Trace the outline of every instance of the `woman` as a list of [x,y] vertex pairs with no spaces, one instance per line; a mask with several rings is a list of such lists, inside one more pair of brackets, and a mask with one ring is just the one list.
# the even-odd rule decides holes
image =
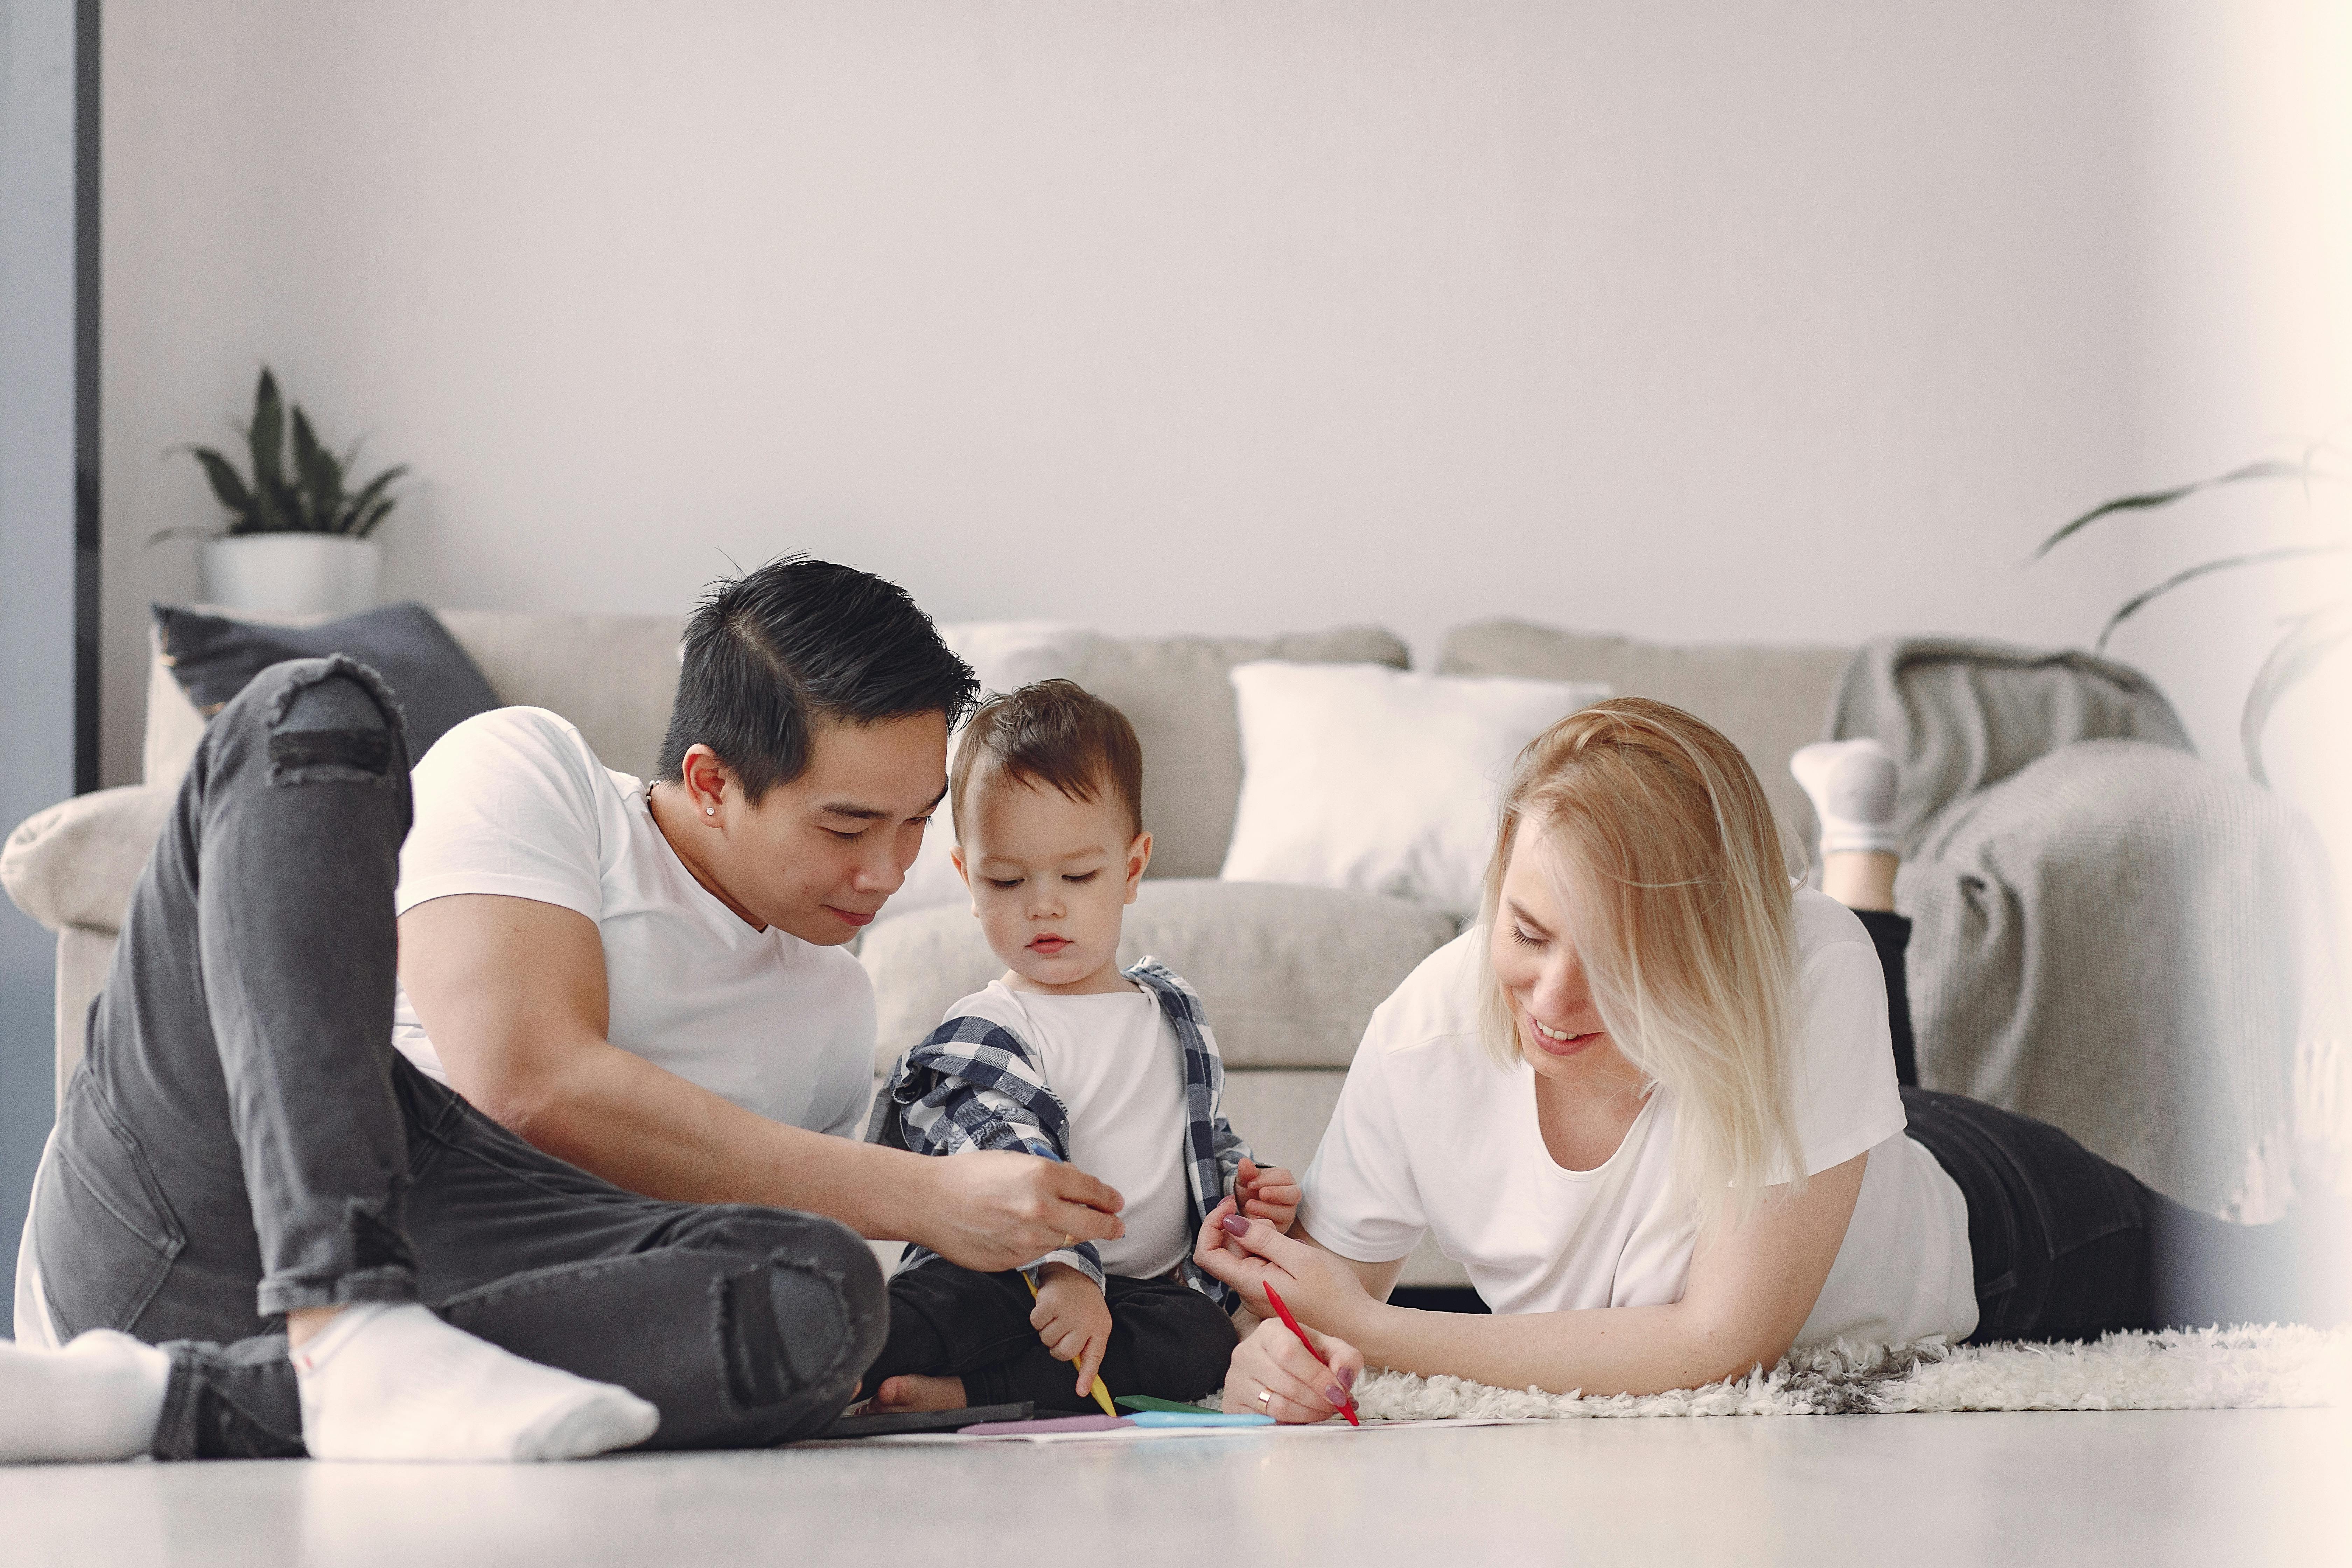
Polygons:
[[[1320,1362],[1278,1322],[1262,1323],[1235,1352],[1225,1405],[1297,1422],[1327,1419],[1363,1365],[1596,1394],[1692,1387],[1774,1363],[1790,1346],[1853,1339],[2060,1339],[2174,1321],[2197,1304],[2158,1296],[2182,1245],[2237,1230],[2182,1211],[2052,1127],[1958,1098],[1897,1086],[1911,1048],[1899,991],[1906,922],[1892,914],[1892,763],[1868,742],[1811,749],[1797,767],[1823,816],[1825,884],[1869,913],[1790,883],[1770,806],[1738,748],[1696,718],[1653,700],[1619,698],[1566,718],[1527,748],[1507,790],[1480,923],[1426,961],[1374,1016],[1313,1166],[1292,1238],[1221,1209],[1203,1226],[1196,1257],[1265,1317],[1268,1281],[1314,1333]],[[1430,1230],[1468,1272],[1495,1316],[1420,1312],[1384,1304],[1405,1258]]]

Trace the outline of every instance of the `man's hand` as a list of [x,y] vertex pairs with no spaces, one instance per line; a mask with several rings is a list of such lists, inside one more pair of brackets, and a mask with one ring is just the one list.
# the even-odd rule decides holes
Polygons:
[[931,1190],[925,1210],[928,1223],[913,1228],[907,1239],[920,1242],[950,1261],[978,1272],[1001,1272],[1077,1242],[1113,1239],[1124,1236],[1124,1224],[1117,1215],[1124,1202],[1118,1192],[1073,1166],[1013,1151],[986,1151],[928,1159]]
[[1107,1346],[1112,1321],[1104,1295],[1087,1276],[1066,1264],[1049,1263],[1044,1267],[1030,1321],[1055,1359],[1078,1363],[1076,1390],[1082,1397],[1090,1394]]
[[1074,1241],[1123,1236],[1118,1193],[1073,1168],[1011,1151],[939,1159],[830,1136],[767,1120],[607,1041],[606,986],[598,926],[575,911],[518,898],[459,894],[418,905],[400,919],[401,976],[458,1093],[528,1142],[630,1191],[675,1201],[752,1204],[816,1212],[845,1222],[869,1238],[919,1241],[957,1264],[988,1273],[1011,1268]]
[[1245,1217],[1265,1219],[1286,1236],[1290,1233],[1302,1195],[1295,1177],[1285,1167],[1258,1167],[1252,1159],[1244,1157],[1239,1166],[1233,1195],[1239,1212]]

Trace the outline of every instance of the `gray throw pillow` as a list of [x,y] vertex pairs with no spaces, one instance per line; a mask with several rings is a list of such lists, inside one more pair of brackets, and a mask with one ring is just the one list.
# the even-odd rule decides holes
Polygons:
[[394,690],[405,713],[409,755],[419,760],[443,733],[466,719],[501,705],[499,699],[475,664],[430,611],[416,603],[386,606],[312,626],[294,627],[257,625],[159,603],[151,606],[162,647],[174,677],[198,710],[209,718],[265,668],[285,660],[343,654],[378,672]]

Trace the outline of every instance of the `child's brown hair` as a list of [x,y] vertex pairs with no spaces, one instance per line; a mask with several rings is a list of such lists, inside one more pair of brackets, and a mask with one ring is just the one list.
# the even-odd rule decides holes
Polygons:
[[958,839],[961,843],[966,803],[976,778],[1003,776],[1022,783],[1049,784],[1072,800],[1092,803],[1106,790],[1129,816],[1130,837],[1141,831],[1141,748],[1131,724],[1118,708],[1066,679],[1050,679],[987,700],[975,711],[962,733],[951,770],[950,791]]

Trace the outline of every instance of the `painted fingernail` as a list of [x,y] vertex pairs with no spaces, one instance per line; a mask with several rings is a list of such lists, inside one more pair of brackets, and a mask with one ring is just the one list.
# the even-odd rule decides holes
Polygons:
[[1347,1392],[1335,1382],[1324,1391],[1325,1396],[1333,1405],[1338,1406],[1347,1403]]
[[1350,1366],[1342,1366],[1334,1373],[1343,1389],[1350,1389],[1357,1374],[1356,1369]]
[[1228,1215],[1219,1222],[1221,1228],[1229,1234],[1239,1237],[1246,1235],[1249,1229],[1249,1223],[1237,1215]]

